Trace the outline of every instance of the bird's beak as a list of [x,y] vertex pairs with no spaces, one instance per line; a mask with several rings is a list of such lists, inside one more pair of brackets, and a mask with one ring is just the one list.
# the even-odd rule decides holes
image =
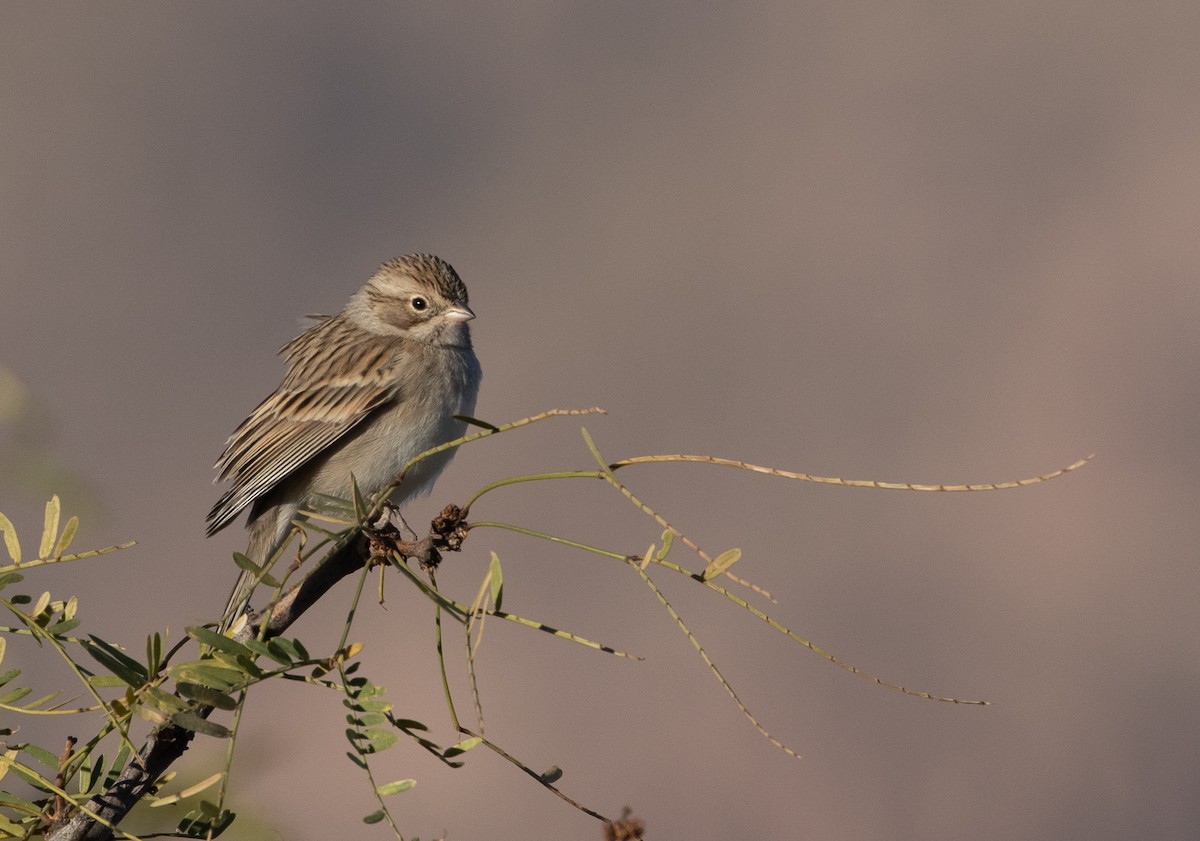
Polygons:
[[443,313],[444,320],[454,323],[459,323],[468,321],[474,319],[476,316],[470,308],[464,305],[454,305]]

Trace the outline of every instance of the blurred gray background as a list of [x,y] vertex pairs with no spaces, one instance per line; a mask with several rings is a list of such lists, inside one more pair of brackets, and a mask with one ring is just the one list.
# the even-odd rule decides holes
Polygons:
[[[419,249],[444,255],[468,282],[485,379],[477,414],[498,423],[554,407],[605,406],[609,416],[584,420],[608,457],[696,451],[826,475],[912,482],[984,482],[1040,474],[1096,450],[1095,464],[1050,484],[1004,493],[937,495],[821,487],[693,465],[629,468],[624,480],[705,547],[745,551],[737,570],[775,593],[772,615],[857,666],[917,688],[995,701],[986,709],[903,698],[835,669],[704,590],[663,572],[657,578],[765,726],[805,756],[799,763],[769,746],[745,721],[643,584],[620,564],[484,530],[446,564],[441,583],[469,600],[494,549],[506,563],[508,609],[648,657],[631,663],[512,626],[489,625],[479,669],[489,735],[535,768],[562,766],[564,790],[611,816],[629,803],[658,839],[1061,839],[1194,838],[1200,830],[1197,518],[1200,321],[1200,8],[1194,3],[731,4],[639,3],[72,4],[10,1],[0,6],[0,365],[25,384],[23,424],[4,427],[8,460],[38,450],[41,469],[0,475],[0,507],[34,544],[48,483],[85,519],[78,546],[140,541],[121,556],[30,576],[29,589],[82,595],[87,629],[141,650],[147,632],[215,619],[232,582],[241,526],[205,541],[202,519],[217,495],[210,468],[227,434],[281,377],[276,351],[305,313],[336,311],[384,258]],[[387,837],[359,820],[375,808],[366,782],[345,757],[341,705],[332,694],[292,685],[251,698],[231,805],[247,812],[240,838]],[[599,839],[601,828],[484,751],[452,773],[409,745],[380,757],[380,779],[419,777],[417,788],[391,801],[408,834],[455,839]],[[393,582],[386,611],[371,605],[357,630],[369,673],[398,706],[449,743],[428,602]],[[604,485],[556,483],[494,493],[473,512],[638,553],[659,533]],[[409,509],[416,522],[501,475],[590,465],[574,419],[507,435],[462,451],[433,494]],[[335,642],[349,585],[296,630],[315,647]],[[179,767],[183,784],[213,773],[220,746],[208,740]],[[23,723],[52,742],[80,725]]]

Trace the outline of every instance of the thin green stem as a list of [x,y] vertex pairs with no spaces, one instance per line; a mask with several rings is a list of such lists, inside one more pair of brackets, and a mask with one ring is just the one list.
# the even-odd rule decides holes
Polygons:
[[572,799],[549,781],[544,774],[540,774],[507,752],[489,739],[466,728],[459,728],[459,732],[470,737],[479,739],[480,743],[525,773],[554,794],[583,813],[607,823],[611,823],[610,819]]
[[338,652],[344,650],[346,646],[350,630],[352,626],[370,567],[370,563],[366,563],[363,567],[362,571],[358,578],[355,594],[348,611],[347,616],[341,637],[337,647]]
[[524,475],[502,479],[485,486],[468,499],[462,508],[465,517],[475,502],[485,494],[500,487],[527,482],[555,479],[585,478],[596,479],[603,478],[603,473],[599,471],[563,471],[557,472]]
[[[379,788],[369,762],[365,756],[359,753],[360,765],[365,772],[371,787],[372,793],[380,807],[380,811],[396,837],[404,841],[404,837],[379,792]],[[345,661],[339,657],[337,668],[340,677],[344,685],[349,688],[349,677],[345,670]],[[355,602],[361,593],[364,579],[360,578],[358,593],[356,593]],[[347,694],[348,699],[353,697]]]
[[616,560],[624,561],[627,556],[623,554],[610,551],[576,541],[508,523],[490,522],[469,522],[469,529],[484,528],[496,528],[510,531],[568,546]]
[[218,788],[216,803],[219,812],[223,810],[228,787],[231,776],[231,770],[241,718],[245,703],[247,690],[242,688],[230,729],[230,736],[227,741],[223,775]]
[[[436,648],[443,689],[453,726],[458,729],[460,725],[452,695],[446,664],[442,623],[442,605],[440,601],[435,601],[435,634]],[[436,592],[436,578],[431,570],[430,575],[432,589]]]
[[453,601],[422,580],[404,563],[402,558],[394,550],[389,557],[393,566],[403,574],[413,583],[429,598],[437,604],[446,609],[460,621],[465,621],[467,615],[466,608]]
[[606,414],[605,410],[598,406],[585,409],[553,409],[522,419],[497,426],[486,424],[486,428],[481,431],[463,436],[418,454],[409,460],[401,469],[397,477],[390,487],[376,499],[367,518],[368,523],[378,516],[392,489],[401,484],[406,473],[416,464],[422,460],[438,453],[445,451],[495,435],[555,417],[574,416],[593,414]]
[[12,572],[20,572],[37,567],[86,559],[108,554],[129,548],[137,544],[134,540],[125,543],[80,553],[63,555],[56,558],[38,558],[0,566],[0,574]]

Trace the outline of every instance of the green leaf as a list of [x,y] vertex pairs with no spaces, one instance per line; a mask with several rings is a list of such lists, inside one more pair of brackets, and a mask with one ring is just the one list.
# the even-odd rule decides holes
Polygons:
[[246,682],[246,676],[242,671],[213,665],[206,661],[192,661],[175,665],[169,669],[169,673],[177,683],[186,682],[197,684],[221,691],[228,691]]
[[399,739],[399,734],[395,731],[390,729],[372,728],[362,732],[369,740],[371,752],[379,753],[393,746]]
[[215,839],[229,827],[236,817],[236,813],[228,810],[218,810],[206,801],[201,801],[201,809],[189,812],[180,822],[177,827],[177,832],[188,838],[209,839]]
[[213,664],[233,669],[254,678],[261,678],[263,673],[261,668],[256,664],[253,657],[247,654],[237,656],[224,652],[216,652],[210,660]]
[[148,676],[144,666],[124,653],[111,644],[93,635],[89,635],[89,640],[81,642],[84,649],[95,659],[131,686],[140,686],[146,682]]
[[368,509],[362,496],[355,476],[352,472],[350,477],[355,520],[361,523]]
[[358,715],[347,715],[346,718],[349,724],[359,727],[368,727],[380,725],[387,722],[387,717],[380,713],[365,713]]
[[376,824],[385,819],[385,814],[383,810],[378,810],[366,816],[362,819],[365,824]]
[[39,550],[39,558],[50,558],[54,547],[58,533],[61,511],[60,501],[58,495],[54,495],[46,504],[45,509],[44,527]]
[[380,699],[363,699],[352,702],[346,701],[348,706],[352,704],[352,708],[363,712],[378,713],[385,713],[389,711],[393,708],[393,704],[389,701]]
[[116,675],[104,674],[97,674],[88,678],[88,683],[95,688],[108,688],[127,685],[126,682]]
[[376,790],[377,794],[382,797],[404,792],[413,788],[416,784],[416,779],[403,779],[377,786]]
[[741,550],[737,548],[733,548],[723,552],[714,559],[706,568],[702,574],[701,579],[706,582],[722,574],[730,567],[740,559],[742,554]]
[[308,660],[312,659],[307,651],[300,641],[295,639],[289,639],[282,637],[277,637],[274,642],[283,648],[288,655],[292,657],[293,661],[298,660]]
[[262,567],[257,564],[244,554],[236,551],[233,555],[233,559],[236,565],[242,570],[253,574],[257,576],[262,574]]
[[488,422],[466,415],[457,414],[453,417],[470,425],[476,426],[492,432],[499,432],[500,428]]
[[49,591],[43,592],[28,614],[32,617],[38,617],[46,608],[49,605],[51,597]]
[[[9,792],[0,792],[0,806],[17,810],[25,813],[29,815],[40,815],[43,809],[30,801]],[[19,838],[23,833],[18,833]]]
[[79,520],[77,516],[72,516],[68,521],[54,549],[53,558],[58,559],[62,557],[73,541],[79,526]]
[[47,792],[46,783],[49,782],[47,778],[36,771],[31,769],[28,771],[19,767],[6,765],[0,759],[0,767],[10,770],[19,778],[40,791]]
[[[15,823],[5,816],[0,815],[0,833],[4,833],[0,837],[19,838],[28,837],[26,831],[22,828],[20,824]],[[34,815],[39,814],[41,810],[35,807],[35,811],[30,814]]]
[[148,687],[143,696],[144,701],[167,715],[172,715],[187,710],[187,704],[179,698],[156,687]]
[[55,755],[44,749],[36,745],[27,743],[21,746],[22,750],[27,753],[40,764],[49,769],[57,771],[58,767],[58,759]]
[[662,546],[656,554],[657,559],[660,561],[665,560],[671,548],[674,537],[673,533],[669,530],[664,530],[661,537]]
[[493,605],[496,610],[501,610],[503,591],[503,576],[500,559],[495,551],[492,551],[489,570],[491,575],[490,580],[490,585],[491,597]]
[[185,711],[177,713],[171,716],[171,720],[177,725],[195,733],[220,738],[227,738],[232,735],[229,729],[219,724],[207,720],[194,713]]
[[280,646],[277,645],[274,640],[266,642],[251,638],[244,641],[244,645],[255,655],[268,657],[281,665],[288,666],[292,665],[293,661]]
[[22,574],[14,572],[8,572],[0,575],[0,589],[2,589],[10,584],[17,583],[24,580],[24,576]]
[[22,558],[20,545],[17,536],[15,528],[9,519],[0,512],[0,530],[4,535],[4,540],[9,557],[14,564],[20,564]]
[[3,686],[21,674],[21,669],[18,668],[7,671],[0,675],[0,686]]
[[237,708],[238,702],[230,696],[205,686],[186,682],[176,684],[180,694],[189,699],[204,705],[224,710],[233,710]]
[[6,638],[0,636],[0,662],[2,662],[6,652]]
[[9,705],[14,705],[18,701],[32,693],[33,689],[30,687],[19,687],[8,692],[0,697],[0,704]]
[[185,633],[191,638],[211,648],[237,656],[253,657],[254,653],[250,648],[222,634],[201,626],[189,626],[185,628]]
[[348,727],[344,732],[354,751],[360,755],[364,755],[370,752],[359,743],[365,741],[365,735],[352,727]]
[[36,710],[62,694],[62,690],[56,690],[31,702],[26,703],[22,708],[28,710]]
[[78,626],[81,620],[75,619],[69,619],[64,621],[51,625],[46,628],[47,632],[53,635],[62,635]]
[[481,737],[469,737],[444,750],[442,756],[448,758],[460,755],[479,745],[482,741]]
[[351,752],[347,752],[346,755],[350,760],[364,770],[368,768],[368,764],[358,756]]
[[105,786],[110,786],[114,783],[124,767],[130,756],[131,750],[127,742],[121,745],[113,761],[109,771],[105,778]]
[[79,791],[80,795],[90,793],[96,786],[104,772],[105,758],[102,753],[94,759],[89,765],[86,761],[80,769],[79,780]]
[[[157,727],[163,726],[169,723],[169,717],[157,708],[143,704],[135,704],[132,711],[139,717]],[[125,714],[126,706],[117,699],[110,703],[113,715],[120,717]]]

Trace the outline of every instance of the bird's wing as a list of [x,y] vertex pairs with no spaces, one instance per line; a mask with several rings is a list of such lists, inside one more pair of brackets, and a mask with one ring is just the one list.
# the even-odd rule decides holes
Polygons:
[[383,405],[400,398],[395,355],[377,346],[371,347],[338,347],[338,364],[321,370],[305,364],[314,360],[293,357],[293,368],[278,390],[261,403],[228,439],[225,450],[216,465],[220,480],[231,479],[233,484],[208,514],[207,535],[212,535],[230,522],[243,509],[268,492],[291,473],[318,455]]

